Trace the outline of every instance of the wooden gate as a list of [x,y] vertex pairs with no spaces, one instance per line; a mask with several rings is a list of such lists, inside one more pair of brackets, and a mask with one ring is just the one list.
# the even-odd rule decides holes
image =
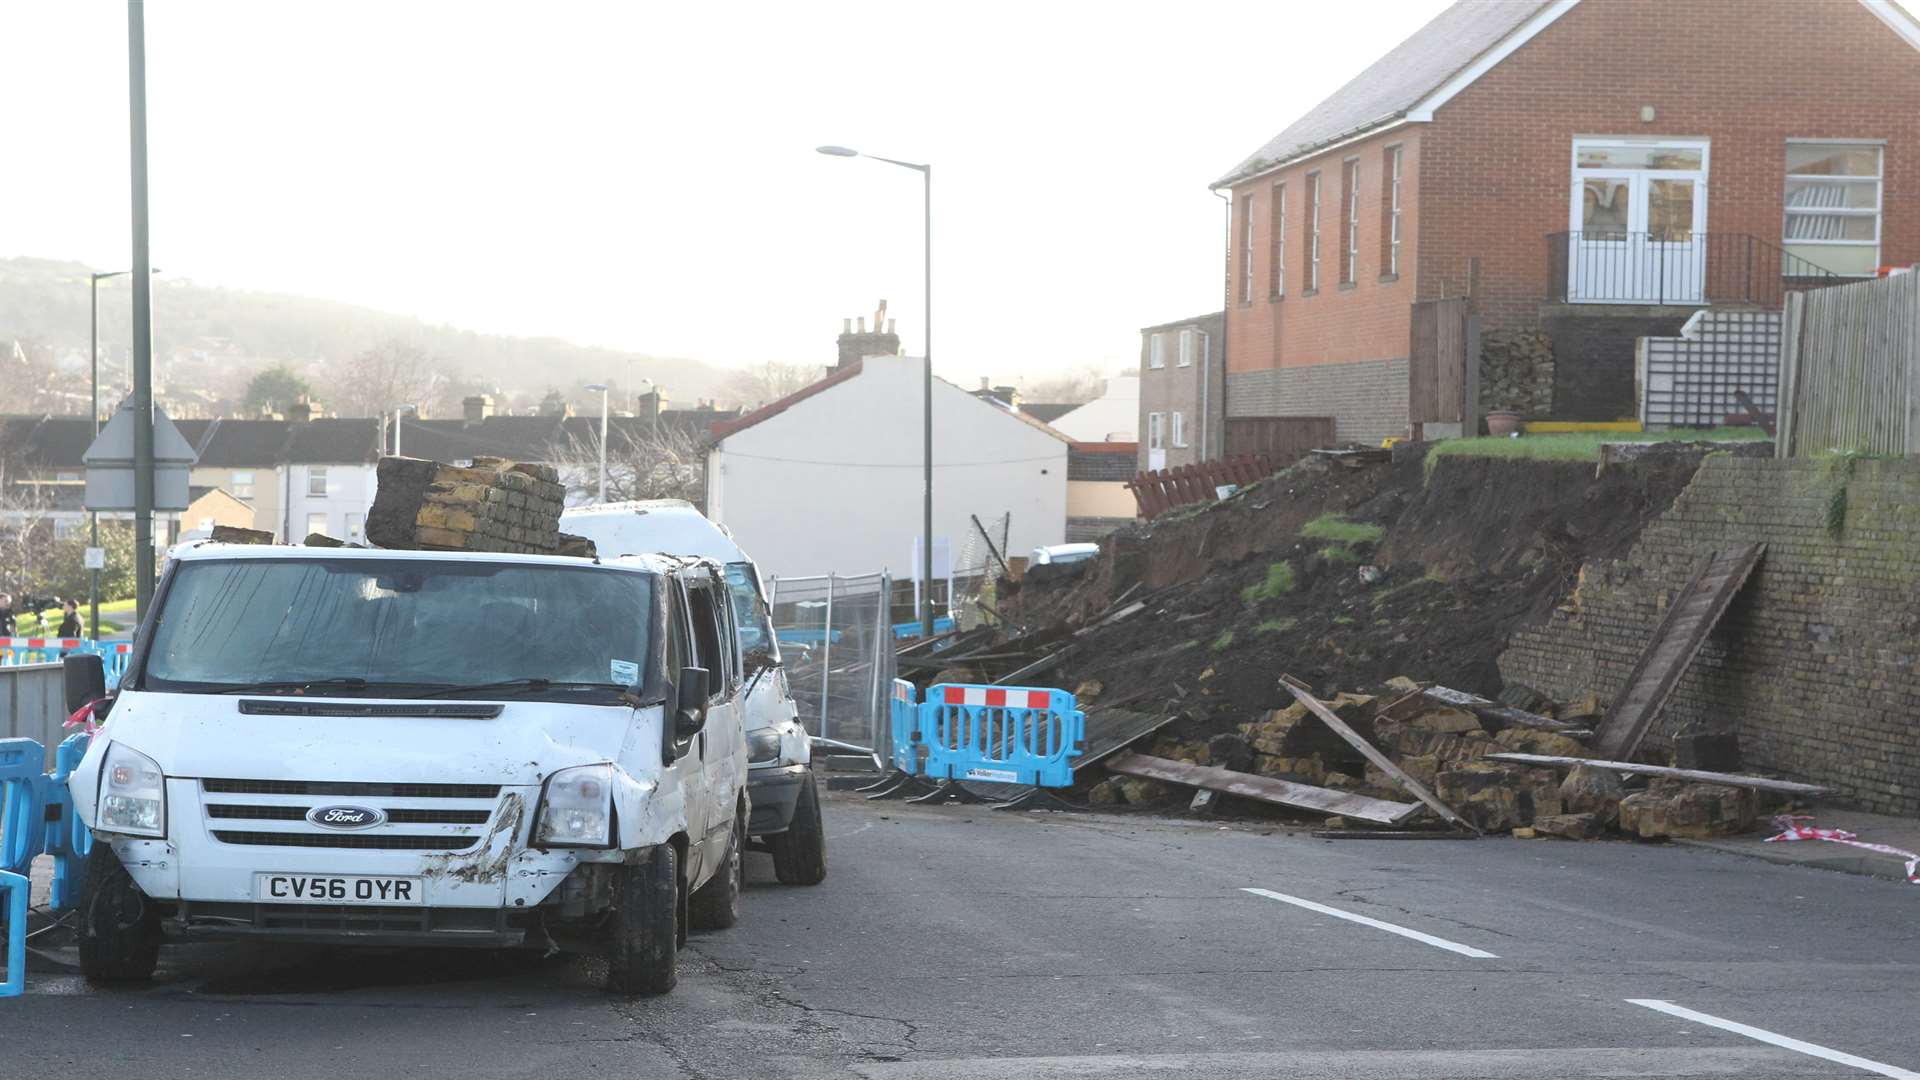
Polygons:
[[1417,302],[1412,307],[1409,359],[1409,423],[1416,426],[1428,423],[1461,424],[1463,434],[1472,435],[1478,433],[1478,326],[1465,297]]
[[1225,456],[1262,455],[1278,468],[1293,464],[1315,449],[1335,445],[1335,418],[1318,416],[1282,416],[1278,417],[1228,417],[1225,422]]

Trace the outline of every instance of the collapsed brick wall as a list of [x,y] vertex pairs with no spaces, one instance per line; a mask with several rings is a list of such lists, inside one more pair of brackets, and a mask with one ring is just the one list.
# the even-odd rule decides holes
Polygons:
[[1672,507],[1644,531],[1625,560],[1588,562],[1574,591],[1548,621],[1517,631],[1499,663],[1502,676],[1568,701],[1591,689],[1605,699],[1622,688],[1666,607],[1712,552],[1757,540],[1768,545],[1764,560],[1679,685],[1650,743],[1687,732],[1737,732],[1746,767],[1829,785],[1839,800],[1880,812],[1920,815],[1920,534],[1920,461],[1792,461],[1716,456],[1708,458]]

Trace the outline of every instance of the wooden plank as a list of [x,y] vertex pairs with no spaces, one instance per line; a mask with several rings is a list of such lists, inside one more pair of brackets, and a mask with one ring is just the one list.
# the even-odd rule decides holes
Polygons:
[[1393,778],[1405,789],[1449,823],[1476,832],[1480,831],[1457,814],[1419,781],[1408,774],[1340,719],[1334,712],[1312,695],[1304,684],[1283,673],[1280,683],[1298,700],[1366,758],[1371,763]]
[[1076,772],[1090,765],[1098,763],[1141,739],[1156,733],[1174,720],[1178,714],[1158,714],[1137,712],[1115,708],[1106,708],[1097,710],[1089,710],[1086,722],[1084,752],[1072,760],[1072,769]]
[[1112,758],[1105,766],[1109,771],[1201,788],[1313,812],[1388,825],[1397,824],[1420,808],[1419,804],[1395,802],[1263,776],[1207,766],[1201,766],[1128,752]]
[[1484,755],[1487,759],[1530,765],[1571,767],[1577,765],[1586,765],[1623,773],[1680,779],[1706,783],[1810,796],[1822,794],[1830,790],[1824,786],[1739,774],[1732,774],[1608,760],[1506,752]]
[[1715,626],[1764,554],[1765,544],[1749,544],[1742,548],[1718,552],[1671,603],[1619,695],[1600,724],[1596,751],[1607,759],[1630,759],[1651,727]]
[[1429,699],[1503,721],[1511,725],[1559,733],[1565,733],[1578,730],[1578,726],[1505,705],[1473,694],[1437,685],[1423,690],[1423,695]]
[[1029,677],[1049,671],[1061,664],[1071,650],[1069,646],[1011,672],[992,682],[997,685],[1014,685]]

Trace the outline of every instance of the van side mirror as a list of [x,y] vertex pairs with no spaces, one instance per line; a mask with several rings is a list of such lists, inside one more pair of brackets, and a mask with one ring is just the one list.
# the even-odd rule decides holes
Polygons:
[[702,730],[706,721],[707,705],[710,694],[710,675],[708,669],[697,667],[686,667],[681,670],[677,688],[674,735],[679,738],[690,738]]
[[64,656],[62,662],[66,710],[70,714],[89,702],[105,697],[106,689],[103,658],[97,654],[73,653]]

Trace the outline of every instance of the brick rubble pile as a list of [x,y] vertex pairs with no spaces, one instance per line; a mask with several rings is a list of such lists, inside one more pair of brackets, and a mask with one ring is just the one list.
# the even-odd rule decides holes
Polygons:
[[378,464],[376,498],[367,518],[367,538],[378,547],[401,549],[575,555],[593,555],[592,542],[559,532],[559,516],[564,507],[565,489],[551,465],[508,462],[497,458],[477,458],[466,468],[416,458],[384,457]]

